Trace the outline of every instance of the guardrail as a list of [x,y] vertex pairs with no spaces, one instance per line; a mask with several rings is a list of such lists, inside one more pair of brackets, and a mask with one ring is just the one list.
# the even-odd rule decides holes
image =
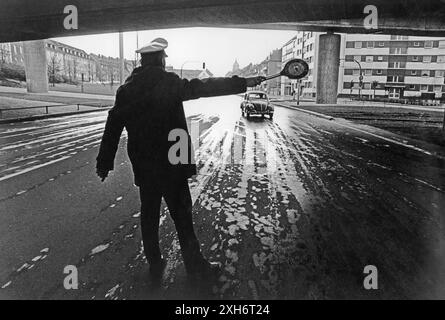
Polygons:
[[71,106],[76,107],[76,110],[79,111],[81,106],[89,107],[93,107],[100,108],[108,107],[111,105],[101,105],[103,104],[96,105],[76,104],[56,104],[52,105],[34,106],[27,107],[9,108],[4,109],[0,109],[0,119],[4,118],[3,117],[3,113],[6,111],[28,110],[33,109],[42,109],[46,110],[44,114],[49,114],[49,108],[64,107],[69,107]]

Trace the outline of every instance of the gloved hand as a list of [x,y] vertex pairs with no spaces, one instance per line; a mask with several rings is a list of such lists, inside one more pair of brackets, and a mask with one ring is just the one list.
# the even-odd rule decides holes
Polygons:
[[246,83],[247,87],[254,87],[260,84],[267,79],[263,76],[258,76],[256,77],[252,77],[246,78]]

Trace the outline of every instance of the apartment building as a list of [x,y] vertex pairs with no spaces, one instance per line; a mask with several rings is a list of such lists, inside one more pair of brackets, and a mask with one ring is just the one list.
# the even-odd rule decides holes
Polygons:
[[[372,97],[377,96],[395,99],[414,97],[431,99],[445,97],[445,85],[444,81],[445,67],[445,38],[383,35],[342,34],[339,67],[339,85],[338,90],[339,96],[352,96],[362,95]],[[303,58],[309,63],[309,74],[300,83],[302,97],[316,97],[318,44],[320,33],[304,32],[298,32],[296,36],[287,42],[282,48],[282,55],[283,65],[292,58]],[[298,81],[281,77],[282,94],[289,95],[298,90]]]
[[[112,82],[119,83],[120,62],[120,58],[108,57],[103,55],[89,54],[83,50],[49,39],[45,43],[49,75],[53,73],[57,76],[63,76],[71,81],[81,81],[83,76],[84,81]],[[24,66],[24,49],[22,41],[13,43],[2,43],[0,46],[0,62],[4,62]],[[125,60],[124,67],[124,78],[128,77],[136,65],[133,60]]]
[[[375,96],[384,96],[395,99],[414,97],[433,99],[434,98],[441,98],[445,90],[444,76],[445,72],[445,38],[418,37],[410,36],[382,35],[367,35],[349,34],[342,37],[342,48],[344,60],[340,62],[339,91],[340,95],[357,95],[360,89],[360,94],[364,95],[373,96],[375,91]],[[363,77],[361,89],[359,85],[360,69]]]
[[[239,63],[235,59],[232,70],[226,74],[227,78],[235,75],[242,77],[265,76],[265,77],[277,74],[281,71],[282,61],[282,49],[275,49],[261,62],[257,64],[250,63],[250,64],[243,68],[239,68]],[[280,77],[265,81],[255,89],[263,90],[272,95],[281,95],[282,83]]]
[[2,63],[23,64],[24,62],[24,58],[23,47],[21,42],[15,42],[13,43],[0,43],[0,62]]
[[305,78],[301,79],[300,84],[298,84],[298,80],[292,80],[285,77],[281,77],[281,92],[285,95],[292,95],[293,92],[298,93],[298,86],[300,86],[300,96],[307,98],[315,98],[316,92],[316,81],[317,65],[319,33],[315,32],[308,32],[300,31],[282,47],[282,68],[290,60],[296,58],[304,59],[309,64],[309,73]]
[[47,60],[50,74],[51,72],[62,74],[72,81],[81,80],[83,75],[84,80],[88,81],[94,77],[95,71],[95,66],[94,62],[91,58],[85,51],[59,42],[52,40],[45,40]]

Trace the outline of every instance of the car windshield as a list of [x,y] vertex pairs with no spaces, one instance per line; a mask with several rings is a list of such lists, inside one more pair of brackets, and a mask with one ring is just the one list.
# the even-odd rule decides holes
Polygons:
[[248,99],[251,100],[257,100],[261,99],[266,100],[267,98],[266,94],[260,93],[252,93],[248,95]]

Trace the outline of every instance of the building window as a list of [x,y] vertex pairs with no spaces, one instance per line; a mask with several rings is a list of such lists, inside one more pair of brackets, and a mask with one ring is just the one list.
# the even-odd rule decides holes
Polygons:
[[379,61],[383,61],[383,56],[378,56],[377,59]]
[[433,48],[433,41],[429,40],[426,40],[424,43],[424,48],[428,49]]
[[426,85],[421,85],[420,87],[420,91],[428,91],[428,86]]
[[440,63],[444,63],[445,61],[445,55],[441,55],[443,56],[437,56],[437,62]]
[[369,62],[373,62],[373,56],[366,56],[366,60],[364,61]]
[[367,90],[371,89],[371,83],[364,83],[364,84],[363,88],[365,89],[369,89]]
[[390,48],[390,54],[406,54],[406,48],[403,48],[398,47],[394,48]]
[[441,92],[442,86],[440,85],[435,85],[433,90],[435,91],[433,92]]
[[411,70],[411,75],[415,76],[417,73],[417,71],[415,70]]
[[362,42],[360,41],[356,41],[354,44],[354,48],[361,49],[362,47]]
[[379,47],[384,47],[385,43],[383,42],[379,42]]
[[354,56],[354,58],[353,59],[357,61],[361,61],[361,57],[359,54],[358,56]]
[[429,56],[423,56],[423,62],[426,63],[431,63],[431,58],[433,57]]
[[372,74],[372,69],[366,69],[365,72],[366,77],[367,76],[371,76]]
[[435,75],[437,77],[444,77],[445,75],[445,70],[436,70]]
[[388,76],[387,78],[387,82],[400,82],[398,83],[404,82],[404,78],[401,76]]
[[415,90],[416,86],[412,84],[409,86],[410,91],[411,90]]
[[420,42],[414,42],[413,46],[414,44],[414,47],[420,47]]
[[404,36],[394,36],[393,40],[406,40],[406,37]]
[[439,40],[438,47],[441,49],[445,49],[445,40]]
[[383,74],[383,71],[381,69],[377,69],[376,72],[377,75],[379,75]]
[[429,77],[430,75],[430,71],[428,70],[422,70],[421,72],[421,76],[424,77]]
[[368,41],[367,44],[367,48],[374,48],[374,42],[372,41]]
[[391,62],[393,63],[389,63],[388,67],[391,68],[398,69],[402,67],[401,62]]
[[360,73],[359,69],[353,69],[352,74],[355,76],[359,76],[360,74]]
[[417,56],[413,56],[412,59],[412,61],[416,62],[419,61],[419,57]]

